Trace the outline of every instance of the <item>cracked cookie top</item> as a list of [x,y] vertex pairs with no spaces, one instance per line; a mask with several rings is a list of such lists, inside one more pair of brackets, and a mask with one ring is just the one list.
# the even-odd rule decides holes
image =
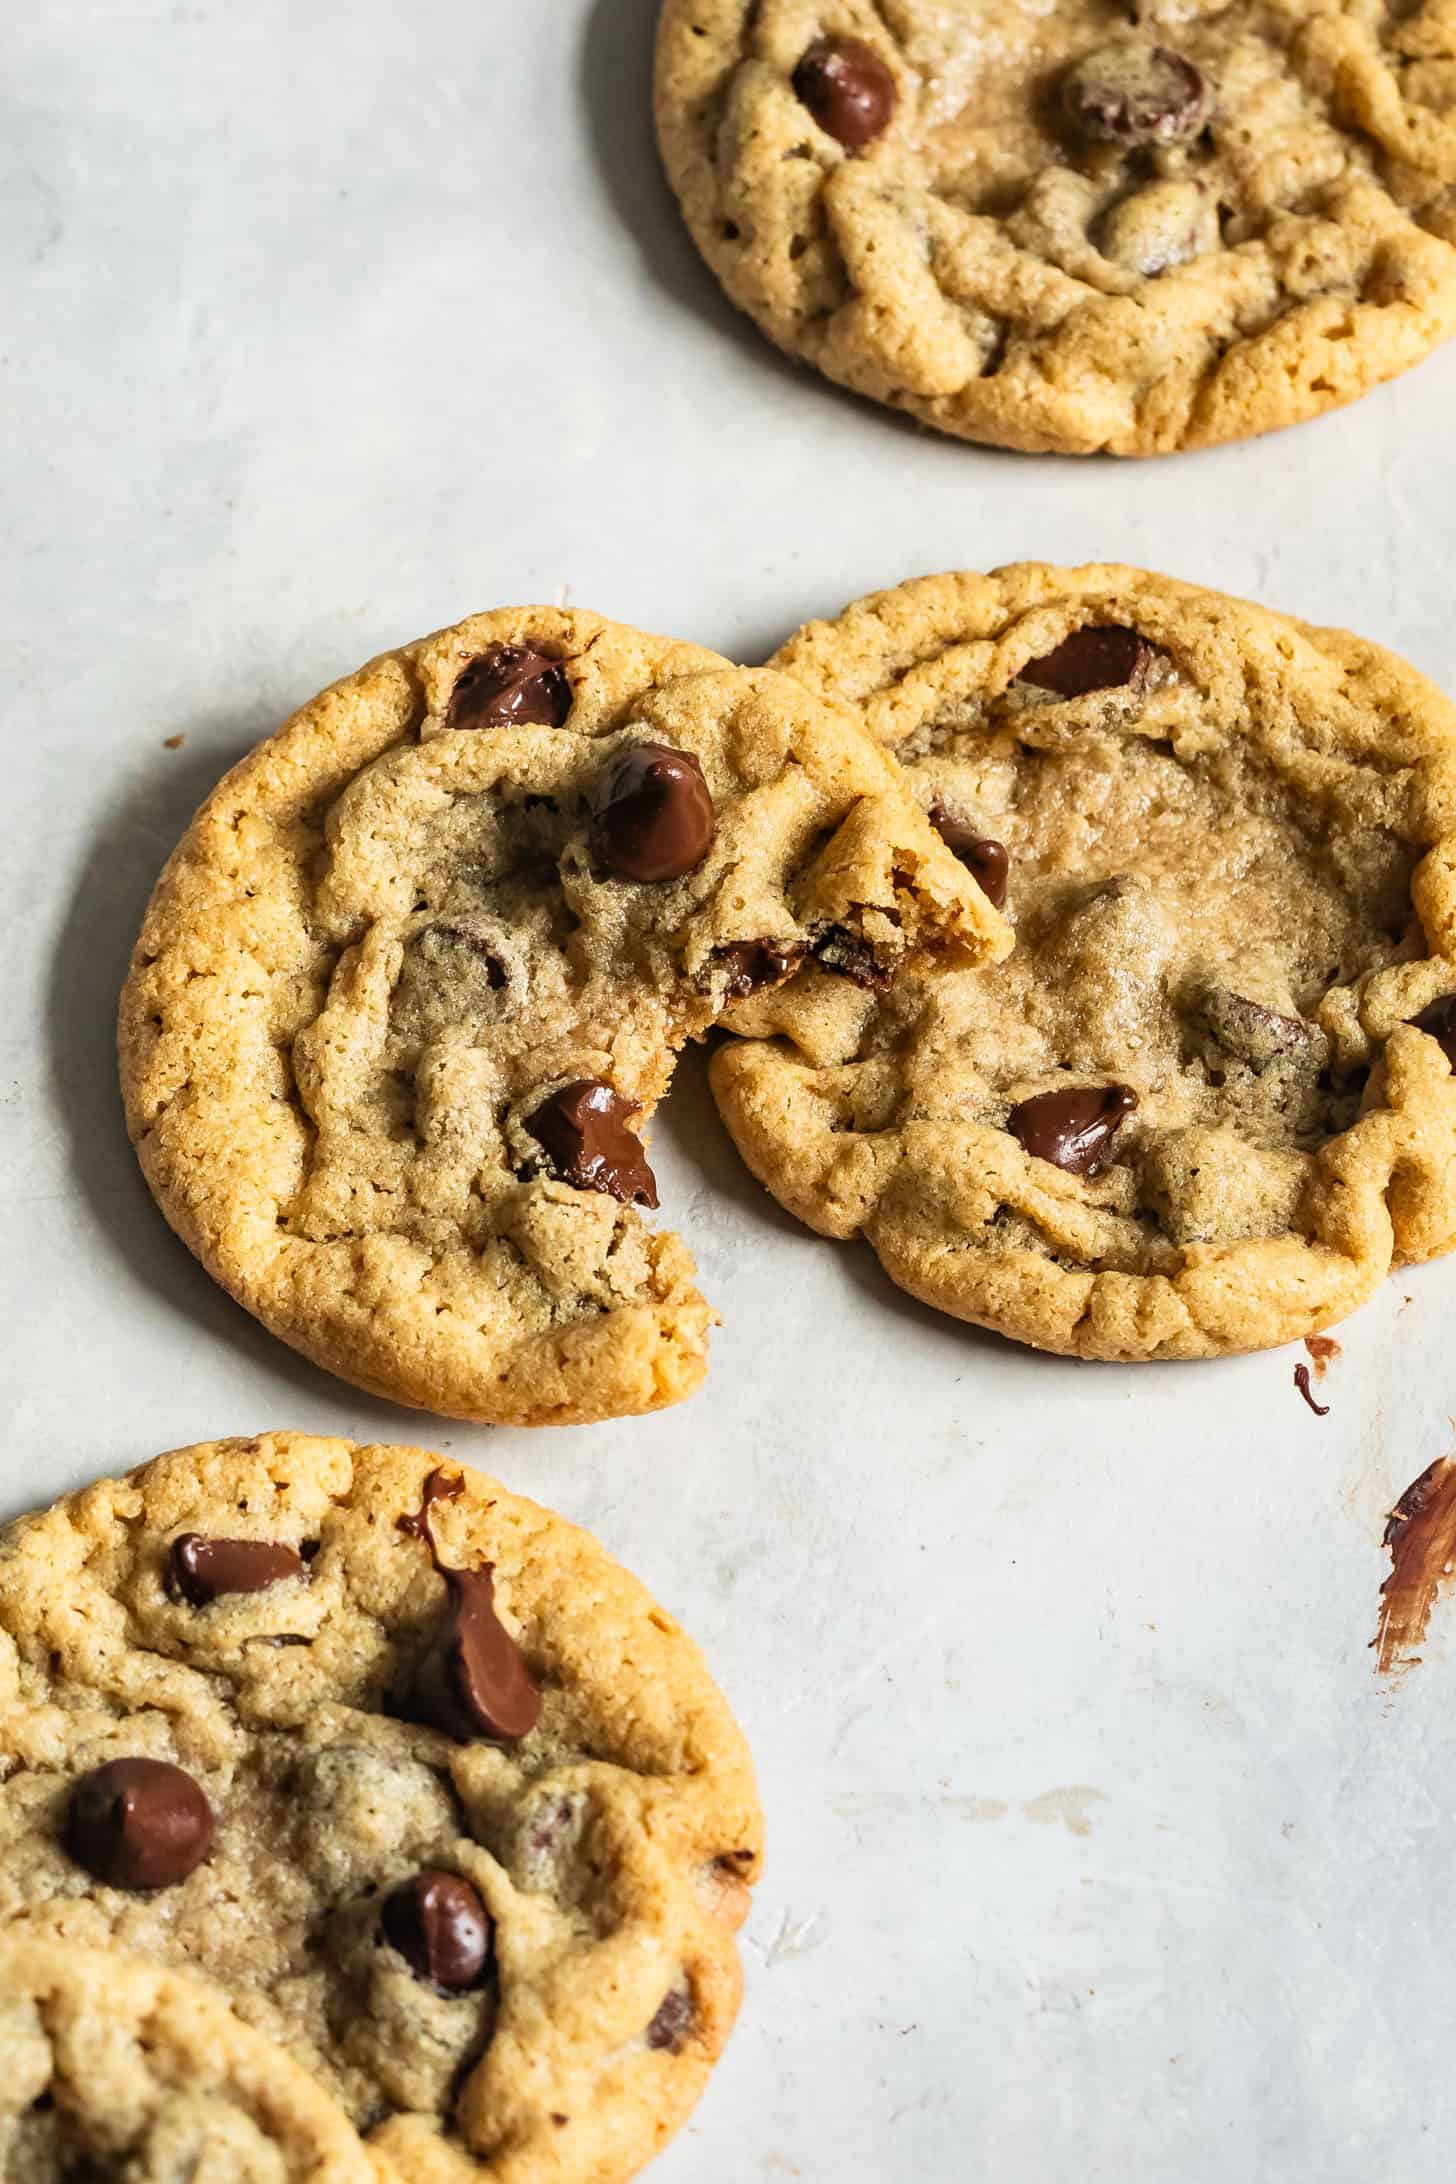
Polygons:
[[[419,1450],[276,1434],[178,1451],[0,1531],[0,1944],[115,1952],[206,1983],[253,2033],[291,2053],[400,2177],[528,2183],[632,2176],[692,2107],[732,2025],[741,1978],[733,1938],[760,1866],[761,1818],[744,1741],[691,1640],[593,1540],[550,1512]],[[0,2002],[0,2043],[36,2044],[30,2017]],[[37,2146],[61,2125],[23,2124]]]
[[895,1281],[939,1308],[1045,1348],[1101,1357],[1189,1356],[1260,1347],[1307,1334],[1354,1309],[1392,1265],[1449,1250],[1456,1241],[1456,712],[1422,676],[1375,646],[1156,576],[1114,566],[1067,571],[1032,566],[915,581],[798,632],[777,660],[819,694],[850,706],[902,760],[932,823],[1006,906],[1016,950],[995,968],[908,981],[876,999],[806,978],[751,1005],[751,1029],[776,1041],[725,1045],[712,1066],[717,1102],[748,1163],[783,1203],[825,1234],[867,1236]]
[[1143,455],[1240,438],[1320,414],[1416,363],[1456,326],[1456,0],[1127,0],[666,0],[659,32],[657,118],[666,165],[696,242],[728,293],[777,342],[845,385],[966,438],[1027,449]]
[[651,1410],[690,1394],[704,1371],[709,1313],[682,1243],[642,1219],[659,1201],[640,1130],[669,1081],[677,1050],[749,996],[814,960],[859,985],[884,984],[925,950],[970,960],[1008,943],[999,920],[862,729],[788,679],[580,614],[533,608],[481,616],[377,661],[315,700],[223,780],[170,862],[149,910],[121,1003],[121,1057],[129,1130],[165,1214],[219,1280],[276,1333],[340,1375],[401,1401],[486,1422],[565,1423]]
[[380,2174],[337,2104],[282,2050],[243,2022],[216,1991],[153,1964],[51,1944],[0,1941],[0,2175],[7,2184],[72,2184],[79,2179],[135,2184],[175,2184],[180,2177],[227,2179],[232,2184],[378,2184]]

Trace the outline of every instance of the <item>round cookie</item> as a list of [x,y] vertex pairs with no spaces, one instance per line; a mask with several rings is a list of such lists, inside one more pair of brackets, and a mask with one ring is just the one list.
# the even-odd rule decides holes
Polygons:
[[667,1086],[677,1050],[758,985],[790,975],[805,952],[860,978],[884,978],[923,948],[975,958],[1008,938],[907,794],[895,768],[855,725],[787,680],[579,613],[526,609],[483,615],[376,661],[316,699],[225,777],[169,863],[148,913],[121,1002],[120,1049],[129,1131],[165,1215],[216,1278],[271,1329],[331,1371],[394,1400],[489,1423],[569,1423],[652,1410],[687,1396],[703,1375],[710,1313],[681,1242],[643,1223],[658,1197],[637,1129]]
[[966,439],[1031,450],[1149,455],[1237,439],[1321,414],[1415,364],[1456,328],[1456,138],[1450,0],[1381,7],[1358,0],[1052,0],[666,0],[659,29],[656,108],[662,155],[696,243],[728,294],[777,344],[846,386]]
[[727,1044],[713,1059],[718,1105],[747,1163],[783,1204],[825,1235],[867,1237],[894,1281],[935,1307],[1045,1349],[1104,1359],[1195,1357],[1285,1343],[1342,1318],[1368,1296],[1396,1260],[1424,1260],[1456,1245],[1456,711],[1424,677],[1376,646],[1135,569],[1022,567],[914,581],[798,632],[777,659],[818,693],[849,705],[902,759],[923,806],[1011,918],[1017,949],[997,968],[906,982],[878,1001],[812,978],[753,1004],[750,1028],[777,1041]]
[[[695,2104],[732,2025],[741,1987],[734,1937],[759,1869],[762,1824],[747,1747],[691,1640],[593,1540],[550,1512],[422,1451],[278,1434],[183,1449],[0,1531],[0,1948],[14,1940],[121,1952],[207,1982],[260,2034],[293,2054],[400,2178],[610,2184],[635,2174]],[[200,1797],[212,1824],[200,1836],[191,1813]]]
[[174,2184],[183,2176],[200,2184],[378,2184],[381,2175],[337,2105],[282,2051],[247,2025],[203,1983],[124,1957],[39,1943],[0,1942],[0,2178],[7,2184],[66,2184],[83,2177],[91,2184]]

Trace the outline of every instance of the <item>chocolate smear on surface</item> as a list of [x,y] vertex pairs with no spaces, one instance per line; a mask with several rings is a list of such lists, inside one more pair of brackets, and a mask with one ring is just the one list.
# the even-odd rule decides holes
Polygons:
[[1391,1574],[1382,1585],[1378,1632],[1372,1644],[1377,1653],[1376,1672],[1391,1675],[1418,1664],[1421,1656],[1413,1650],[1424,1640],[1437,1595],[1456,1564],[1456,1459],[1438,1458],[1401,1495],[1386,1525],[1382,1541],[1391,1558]]
[[1320,1404],[1313,1394],[1311,1386],[1310,1369],[1308,1364],[1301,1362],[1295,1365],[1293,1373],[1294,1385],[1306,1404],[1315,1415],[1322,1418],[1328,1415],[1330,1406]]

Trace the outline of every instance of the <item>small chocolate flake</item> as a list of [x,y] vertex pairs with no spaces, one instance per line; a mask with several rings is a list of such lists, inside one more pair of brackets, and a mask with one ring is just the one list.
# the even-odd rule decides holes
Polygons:
[[675,2053],[680,2052],[692,2027],[694,2012],[691,1994],[684,1987],[673,1987],[663,2000],[647,2029],[645,2037],[650,2049]]
[[714,960],[724,971],[726,1000],[737,1000],[782,984],[791,976],[802,960],[803,950],[796,943],[780,944],[767,941],[745,941],[727,944],[716,951]]
[[841,924],[831,927],[812,944],[810,952],[825,970],[846,978],[860,987],[873,991],[887,991],[894,981],[894,969],[879,962],[870,946]]

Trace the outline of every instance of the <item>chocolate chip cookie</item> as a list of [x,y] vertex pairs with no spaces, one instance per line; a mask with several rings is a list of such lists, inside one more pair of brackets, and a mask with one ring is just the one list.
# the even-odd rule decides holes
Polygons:
[[733,1937],[760,1867],[761,1819],[744,1741],[691,1640],[593,1540],[547,1511],[419,1450],[281,1435],[181,1450],[0,1531],[0,1942],[108,1952],[204,1982],[258,2035],[292,2054],[399,2178],[610,2184],[635,2174],[695,2103],[734,2019],[741,1980]]
[[148,913],[122,1000],[120,1045],[129,1130],[166,1216],[217,1279],[276,1333],[343,1377],[402,1402],[488,1422],[567,1423],[651,1410],[689,1395],[704,1371],[710,1314],[682,1243],[643,1222],[659,1198],[640,1130],[670,1078],[677,1050],[749,994],[817,959],[850,982],[883,983],[923,950],[968,960],[1010,943],[999,921],[859,725],[772,672],[732,670],[715,655],[578,614],[539,609],[486,614],[373,663],[316,699],[226,777],[171,860]]
[[104,2184],[176,2184],[183,2178],[226,2184],[378,2184],[382,2176],[339,2107],[282,2050],[242,2022],[218,1993],[200,1983],[143,1961],[42,1943],[0,1943],[0,2177],[8,2184]]
[[1456,328],[1456,71],[1449,0],[1126,0],[665,0],[659,35],[656,114],[663,157],[696,242],[728,294],[779,345],[848,387],[968,439],[1023,449],[1148,455],[1246,437],[1335,408],[1416,363]]
[[1392,1264],[1450,1251],[1456,1235],[1456,711],[1424,677],[1376,646],[1157,576],[1115,566],[1066,571],[1030,566],[911,582],[798,632],[777,660],[819,694],[850,705],[903,761],[929,817],[1015,927],[1016,951],[995,969],[906,982],[879,998],[814,978],[752,1004],[752,1028],[777,1042],[728,1044],[713,1061],[716,1099],[745,1159],[781,1202],[825,1235],[867,1237],[895,1282],[938,1308],[1049,1350],[1110,1359],[1199,1356],[1284,1343],[1340,1319],[1367,1298]]

